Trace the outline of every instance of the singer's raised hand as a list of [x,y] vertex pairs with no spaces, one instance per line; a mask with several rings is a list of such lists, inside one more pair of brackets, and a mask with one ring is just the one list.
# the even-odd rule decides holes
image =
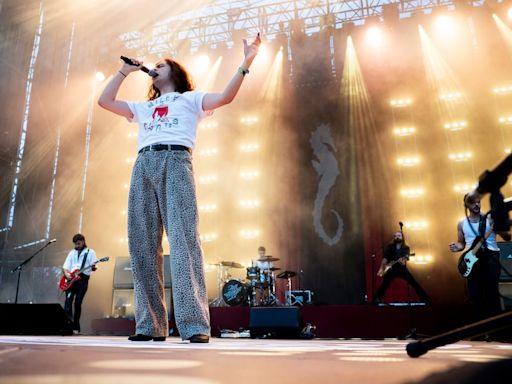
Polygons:
[[259,47],[261,44],[261,40],[260,33],[258,33],[254,41],[249,45],[246,39],[243,39],[244,48],[245,62],[250,65],[258,53]]
[[131,58],[130,60],[136,65],[133,65],[123,62],[123,64],[120,70],[123,74],[126,74],[140,70],[141,67],[143,63],[143,61],[141,61],[134,59]]

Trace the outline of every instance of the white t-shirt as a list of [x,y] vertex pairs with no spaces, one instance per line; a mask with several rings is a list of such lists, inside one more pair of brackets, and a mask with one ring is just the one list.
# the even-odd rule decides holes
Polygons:
[[131,121],[139,123],[138,144],[138,151],[146,146],[154,144],[169,144],[182,145],[192,149],[194,148],[196,139],[197,126],[201,119],[208,115],[207,111],[203,111],[202,102],[205,93],[197,91],[191,91],[183,93],[173,92],[162,95],[158,98],[150,101],[140,102],[126,102],[134,116]]
[[[79,258],[77,250],[71,250],[68,255],[63,265],[63,268],[68,270],[72,272],[77,269],[81,269],[82,264],[84,256],[87,252],[87,259],[85,262],[84,267],[90,266],[97,261],[96,255],[94,250],[87,248],[81,251]],[[88,275],[91,275],[91,270],[90,268],[81,273]]]

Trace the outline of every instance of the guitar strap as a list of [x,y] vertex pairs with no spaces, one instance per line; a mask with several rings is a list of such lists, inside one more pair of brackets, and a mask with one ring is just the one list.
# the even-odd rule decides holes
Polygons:
[[480,215],[479,231],[479,235],[480,235],[483,241],[481,248],[483,250],[487,249],[487,245],[485,237],[486,225],[487,220],[485,215]]
[[[83,259],[80,270],[83,270],[85,265],[85,261],[86,262],[89,251],[89,250],[88,248],[85,254],[84,253]],[[78,259],[80,257],[80,253],[83,251],[80,251],[78,255]]]

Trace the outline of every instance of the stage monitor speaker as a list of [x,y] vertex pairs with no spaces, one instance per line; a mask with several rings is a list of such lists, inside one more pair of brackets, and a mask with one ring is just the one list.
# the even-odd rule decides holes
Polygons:
[[505,282],[512,282],[512,267],[512,242],[501,242],[497,244],[500,249],[500,262],[502,266],[500,278],[500,281]]
[[0,305],[0,334],[5,335],[73,335],[73,326],[72,322],[65,313],[61,305],[57,303],[47,304],[1,304]]
[[290,338],[300,338],[301,326],[299,311],[299,307],[252,307],[250,311],[250,322],[249,327],[252,338],[281,338],[285,339]]

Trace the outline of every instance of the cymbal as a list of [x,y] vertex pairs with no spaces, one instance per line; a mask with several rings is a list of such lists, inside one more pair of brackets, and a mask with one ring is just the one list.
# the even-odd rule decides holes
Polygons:
[[277,278],[287,279],[296,276],[296,272],[292,271],[285,271],[277,275]]
[[244,268],[244,266],[239,263],[230,261],[222,261],[219,263],[223,266],[233,268]]
[[271,262],[280,260],[279,258],[275,258],[275,257],[269,255],[259,259],[257,259],[257,261],[264,262]]

